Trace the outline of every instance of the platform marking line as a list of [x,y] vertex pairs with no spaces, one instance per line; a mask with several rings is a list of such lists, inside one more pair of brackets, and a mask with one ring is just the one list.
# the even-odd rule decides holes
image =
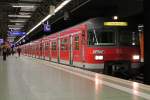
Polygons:
[[[150,95],[146,93],[140,92],[136,90],[125,87],[112,83],[98,79],[99,80],[98,83],[101,84],[102,84],[109,87],[120,90],[127,93],[138,96],[144,98],[148,100],[150,100]],[[43,62],[40,62],[36,60],[35,61],[41,64],[45,64],[44,65],[52,67],[56,69],[62,70],[71,74],[75,74],[74,75],[82,77],[93,81],[96,82],[95,78],[82,74],[78,72],[77,74],[77,72],[73,72],[73,69],[71,70],[64,68],[66,66],[62,66],[58,64],[57,63],[57,68],[56,66],[55,68],[56,64],[52,64],[50,63],[49,65],[47,61],[47,63]],[[52,66],[53,65],[55,66]]]

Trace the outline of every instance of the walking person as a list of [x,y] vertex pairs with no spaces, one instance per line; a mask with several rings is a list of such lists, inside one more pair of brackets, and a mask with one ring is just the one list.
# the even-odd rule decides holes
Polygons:
[[2,50],[3,60],[6,61],[7,53],[7,46],[5,44],[2,46]]
[[21,53],[21,48],[18,47],[17,50],[19,58]]
[[11,55],[13,56],[15,52],[13,47],[12,49],[11,47]]
[[2,54],[2,49],[0,44],[0,57]]

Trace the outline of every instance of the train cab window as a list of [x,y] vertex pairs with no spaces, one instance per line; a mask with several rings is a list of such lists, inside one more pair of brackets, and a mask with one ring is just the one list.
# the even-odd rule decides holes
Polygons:
[[124,46],[138,46],[139,44],[139,36],[137,32],[133,32],[128,30],[122,29],[120,30],[119,31],[119,45]]
[[74,41],[75,45],[74,50],[79,50],[79,36],[77,36],[79,35],[75,36]]
[[52,42],[52,50],[56,50],[56,42]]
[[66,38],[64,39],[62,39],[61,42],[61,50],[67,50],[67,43],[68,45],[67,41],[68,42]]
[[101,29],[97,28],[95,29],[89,29],[88,34],[88,45],[115,45],[115,32],[113,30],[109,29]]

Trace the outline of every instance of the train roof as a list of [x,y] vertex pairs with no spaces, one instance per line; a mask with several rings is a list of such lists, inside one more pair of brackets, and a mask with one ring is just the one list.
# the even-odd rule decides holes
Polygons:
[[[105,19],[101,17],[97,17],[95,18],[91,18],[89,19],[84,21],[72,26],[66,28],[59,31],[53,33],[45,37],[40,38],[36,40],[34,40],[34,41],[38,41],[44,38],[49,37],[55,34],[56,33],[58,33],[66,31],[68,29],[77,27],[84,24],[89,24],[89,22],[91,22],[95,19],[99,19],[97,18],[101,19]],[[32,42],[33,42],[33,41],[32,41]]]

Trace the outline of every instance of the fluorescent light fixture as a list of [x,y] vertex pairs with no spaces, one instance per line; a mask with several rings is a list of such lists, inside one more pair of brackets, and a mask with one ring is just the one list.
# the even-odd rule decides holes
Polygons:
[[[25,34],[27,35],[25,35],[19,39],[16,43],[17,43],[21,40],[26,36],[36,29],[38,27],[52,16],[50,13],[49,15],[48,15],[36,25]],[[66,0],[64,1],[56,8],[54,12],[56,13],[57,12],[63,8],[65,6],[73,0]]]
[[11,7],[18,8],[34,8],[36,6],[34,4],[30,4],[22,3],[15,3],[11,5],[13,6]]
[[10,20],[10,22],[21,23],[23,23],[27,21],[25,20]]
[[34,8],[36,6],[32,5],[12,5],[12,7],[17,8]]
[[24,25],[24,23],[15,23],[15,25]]
[[22,25],[8,25],[8,27],[25,27]]
[[54,12],[56,13],[57,12],[65,6],[70,2],[73,0],[66,0],[60,4],[55,10]]
[[9,27],[9,29],[18,30],[22,29],[20,28],[22,27]]
[[33,13],[25,12],[19,12],[20,15],[29,15]]
[[30,15],[8,15],[8,17],[15,17],[26,18],[30,18],[32,16]]

